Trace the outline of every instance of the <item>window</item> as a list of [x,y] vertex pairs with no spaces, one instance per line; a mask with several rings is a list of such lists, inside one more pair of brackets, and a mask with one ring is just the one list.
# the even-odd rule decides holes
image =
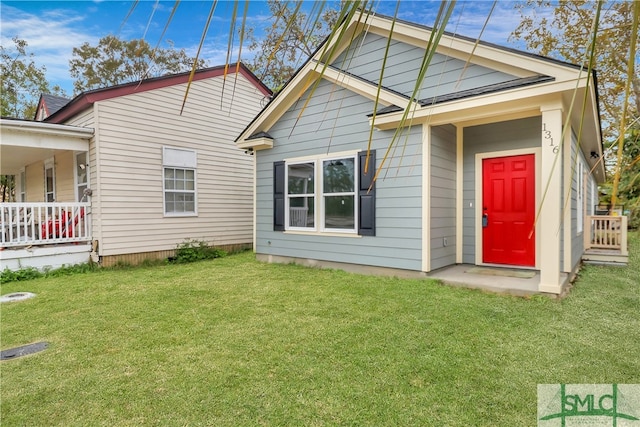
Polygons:
[[315,229],[315,162],[309,162],[311,163],[287,164],[287,193],[288,219],[288,227]]
[[[366,152],[345,155],[323,156],[274,163],[274,230],[356,233],[363,235],[375,235],[375,190],[371,184],[375,166],[371,166],[364,175],[364,164],[366,157]],[[375,152],[371,151],[370,163],[375,165]]]
[[196,203],[196,160],[197,156],[195,151],[175,148],[163,147],[163,182],[164,204],[164,213],[168,216],[188,216],[197,214]]
[[20,170],[19,177],[19,201],[22,202],[26,202],[26,173],[25,168],[21,168]]
[[85,191],[88,187],[89,167],[87,159],[87,152],[76,153],[75,159],[76,165],[75,171],[76,179],[76,199],[78,202],[82,201],[86,201]]
[[356,178],[355,173],[355,157],[331,160],[326,160],[322,162],[324,220],[323,224],[325,229],[347,230],[351,230],[355,231],[356,206],[355,201]]
[[44,184],[45,192],[44,196],[45,198],[45,202],[55,202],[56,197],[55,190],[55,174],[54,159],[52,158],[45,161],[44,172],[45,183]]

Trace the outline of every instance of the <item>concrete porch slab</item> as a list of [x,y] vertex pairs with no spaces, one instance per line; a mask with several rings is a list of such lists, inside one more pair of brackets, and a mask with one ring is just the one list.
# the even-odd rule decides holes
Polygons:
[[[446,284],[456,286],[479,289],[493,292],[511,294],[509,295],[523,296],[539,294],[549,295],[555,297],[556,295],[540,292],[538,288],[540,281],[540,272],[535,270],[522,269],[523,272],[535,272],[534,276],[529,278],[505,276],[498,273],[496,275],[472,273],[472,271],[477,266],[469,264],[460,264],[443,268],[429,273],[427,277],[439,280]],[[565,274],[561,279],[566,282],[567,275]],[[511,267],[504,270],[518,270]],[[490,267],[499,270],[501,267]]]

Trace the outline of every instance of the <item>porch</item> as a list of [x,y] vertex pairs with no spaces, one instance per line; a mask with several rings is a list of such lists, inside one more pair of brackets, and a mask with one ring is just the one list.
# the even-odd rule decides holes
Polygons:
[[91,223],[90,202],[83,202],[54,203],[0,203],[0,261],[2,269],[8,268],[12,270],[28,267],[41,268],[57,268],[62,266],[88,262],[91,250]]
[[593,264],[615,265],[626,266],[628,262],[627,229],[627,217],[623,215],[618,216],[596,215],[594,216],[585,216],[584,243],[584,253],[582,257],[583,262]]
[[450,285],[518,296],[528,296],[541,294],[551,296],[564,296],[568,289],[569,275],[565,273],[559,274],[562,285],[560,294],[547,293],[539,291],[540,274],[538,270],[509,267],[478,266],[471,264],[455,264],[428,273],[428,277],[439,280],[446,284]]

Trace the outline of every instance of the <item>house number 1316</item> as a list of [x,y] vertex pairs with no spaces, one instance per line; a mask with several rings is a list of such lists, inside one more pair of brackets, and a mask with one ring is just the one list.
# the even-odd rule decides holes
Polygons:
[[554,144],[554,140],[552,136],[551,135],[551,131],[547,130],[546,127],[546,123],[543,123],[542,132],[543,130],[544,139],[549,141],[549,146],[553,147],[552,149],[554,154],[558,153],[560,147],[556,144]]

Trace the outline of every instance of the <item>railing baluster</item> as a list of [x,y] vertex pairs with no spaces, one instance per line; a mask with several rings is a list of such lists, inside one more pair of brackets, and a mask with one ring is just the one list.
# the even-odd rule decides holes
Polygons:
[[77,242],[91,242],[90,218],[89,209],[91,205],[87,202],[65,203],[10,203],[0,203],[0,243],[2,247],[17,247],[31,245],[42,245]]
[[586,229],[590,234],[590,236],[585,236],[585,250],[592,248],[605,249],[614,249],[619,250],[623,247],[624,237],[626,232],[624,224],[623,217],[619,216],[587,216],[588,225]]

